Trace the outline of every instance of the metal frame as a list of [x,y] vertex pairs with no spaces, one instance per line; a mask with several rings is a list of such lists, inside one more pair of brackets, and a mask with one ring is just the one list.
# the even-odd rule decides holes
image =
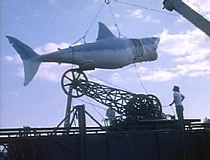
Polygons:
[[[108,107],[112,107],[121,117],[118,121],[127,121],[125,122],[129,124],[131,123],[132,124],[139,120],[144,119],[163,119],[162,108],[161,104],[157,97],[153,95],[137,94],[132,93],[124,90],[118,89],[104,85],[99,84],[91,81],[88,81],[86,76],[82,70],[76,69],[72,69],[74,70],[70,70],[66,71],[62,77],[62,82],[61,80],[62,87],[64,91],[69,97],[70,94],[73,98],[77,98],[82,96],[85,95],[104,105]],[[71,95],[71,92],[73,88],[75,93],[74,95],[73,91]]]

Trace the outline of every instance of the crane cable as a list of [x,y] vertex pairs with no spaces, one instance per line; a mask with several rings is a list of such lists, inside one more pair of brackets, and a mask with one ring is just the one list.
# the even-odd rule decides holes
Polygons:
[[170,107],[174,115],[176,115],[174,110],[172,106],[168,105],[166,105],[161,107],[167,108],[165,107]]
[[95,21],[98,17],[102,10],[105,4],[107,4],[109,7],[111,14],[111,15],[113,19],[118,32],[120,38],[121,34],[119,28],[116,22],[116,20],[113,13],[112,9],[110,5],[110,0],[104,0],[104,2],[101,6],[97,13],[96,14],[96,15],[93,19],[86,31],[84,35],[73,43],[72,44],[71,46],[77,43],[81,40],[83,39],[84,41],[84,43],[86,43],[85,39],[87,35]]
[[118,26],[115,18],[111,7],[110,2],[106,4],[110,7],[109,8],[111,13],[111,15],[114,21],[115,25],[116,28],[118,33],[119,37],[121,37],[121,34]]
[[[104,2],[98,11],[96,15],[90,24],[84,35],[73,43],[72,42],[71,46],[77,43],[81,40],[83,39],[84,41],[84,43],[86,43],[85,39],[87,34],[91,28],[93,24],[101,12],[105,4],[107,4],[108,5],[112,16],[115,24],[115,26],[117,29],[119,37],[121,37],[122,36],[120,32],[119,28],[116,22],[116,19],[115,18],[111,7],[110,4],[111,3],[110,0],[104,0]],[[174,16],[178,16],[178,15],[171,13],[163,11],[158,11],[160,10],[153,9],[137,4],[126,2],[119,0],[114,0],[118,3],[124,4],[127,5],[136,7],[141,8],[143,9],[152,11],[166,14]]]
[[87,96],[86,98],[91,106],[92,106],[95,111],[96,112],[103,118],[104,117],[96,108],[91,102],[89,98]]
[[140,75],[137,70],[136,64],[134,62],[134,67],[138,77],[140,83],[146,94],[148,94],[148,93],[143,83],[142,83]]
[[91,28],[93,24],[101,12],[105,4],[106,3],[103,3],[96,15],[92,21],[89,27],[85,33],[83,37],[84,37],[84,41],[85,43],[85,38],[87,34]]
[[140,8],[142,9],[151,11],[160,13],[169,15],[174,16],[178,17],[177,16],[179,15],[168,12],[158,10],[150,8],[137,4],[126,2],[119,0],[115,0],[116,2],[127,5]]
[[106,109],[98,105],[92,103],[88,97],[86,97],[88,101],[86,101],[82,99],[77,99],[77,101],[80,101],[89,105],[92,106],[96,113],[97,112],[100,116],[100,117],[104,118],[104,117],[97,109],[97,108],[102,110],[106,111]]
[[86,73],[87,75],[98,80],[103,82],[108,85],[111,85],[112,87],[116,87],[122,90],[125,90],[130,92],[132,91],[129,91],[129,90],[125,88],[114,84],[110,82],[103,79],[97,77],[93,75]]
[[84,41],[84,43],[86,43],[85,39],[93,24],[101,12],[106,2],[102,4],[96,15],[93,19],[88,28],[83,36],[74,42],[71,46],[77,43],[81,40],[83,39]]

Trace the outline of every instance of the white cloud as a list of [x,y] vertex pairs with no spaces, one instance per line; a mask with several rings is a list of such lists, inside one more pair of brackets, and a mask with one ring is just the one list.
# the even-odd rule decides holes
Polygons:
[[198,13],[202,15],[204,18],[209,19],[210,19],[210,4],[208,0],[189,0],[191,1],[187,0],[183,0],[184,4],[185,3],[194,10]]
[[168,30],[164,30],[160,35],[160,41],[159,48],[158,48],[160,52],[165,52],[163,53],[175,56],[185,55],[190,52],[192,48],[194,48],[197,44],[197,39],[193,33],[188,33],[172,34],[168,33]]
[[[36,76],[34,77],[36,78],[44,80],[57,82],[59,81],[61,77],[61,73],[62,73],[70,67],[69,65],[59,65],[56,63],[44,63],[40,65],[40,66]],[[64,49],[62,48],[67,48],[70,44],[63,42],[58,44],[54,43],[48,43],[33,50],[39,54],[44,54],[56,51],[57,51],[58,48]],[[17,75],[21,77],[23,77],[24,73],[23,65],[19,55],[17,54],[13,56],[5,56],[4,59],[9,63],[13,63],[17,65],[17,71],[14,73]]]
[[144,18],[144,22],[160,22],[157,20],[155,20],[150,17],[152,16],[147,16]]
[[[206,61],[199,61],[195,63],[178,64],[177,63],[175,67],[162,68],[164,67],[151,68],[147,68],[145,73],[140,71],[141,75],[141,80],[147,81],[158,82],[164,82],[169,81],[173,79],[183,77],[183,76],[188,77],[195,77],[206,76],[210,76],[210,61]],[[130,70],[130,72],[134,72],[134,70]],[[137,69],[138,71],[141,69]]]
[[113,25],[109,27],[111,31],[116,32],[117,32],[117,27],[114,25]]
[[[143,14],[143,10],[139,9],[134,9],[136,10],[128,10],[126,11],[128,15],[128,16],[139,19],[140,20],[142,21],[140,22],[145,22],[156,23],[160,23],[160,20],[152,18],[152,16],[150,15],[145,15]],[[126,15],[125,17],[127,17]]]
[[143,18],[143,14],[141,9],[137,9],[133,10],[127,10],[127,13],[131,14],[130,15],[130,16],[141,19]]
[[122,78],[123,79],[119,73],[115,72],[112,74],[111,73],[111,78],[110,78],[112,83],[113,83],[116,84],[114,83],[119,83],[123,82]]
[[197,53],[193,52],[195,54],[190,54],[176,59],[177,62],[193,62],[200,61],[204,60],[208,58],[210,53],[209,54],[209,50],[208,50],[204,48],[205,49],[200,49],[200,51],[197,50]]
[[115,13],[114,15],[116,18],[120,18],[120,14]]
[[96,76],[93,77],[92,75],[88,74],[88,81],[90,81],[104,85],[106,85],[105,81],[95,77]]
[[61,49],[66,48],[70,46],[70,44],[65,42],[62,42],[58,44],[56,43],[48,43],[42,46],[35,48],[35,52],[37,52],[39,54],[44,54],[57,51],[59,47]]
[[137,68],[130,67],[132,68],[129,68],[129,72],[133,72],[135,70],[139,73],[144,74],[148,72],[149,72],[149,68],[141,66],[137,67],[139,68],[135,67]]
[[210,4],[208,0],[189,0],[191,1],[187,0],[183,0],[184,4],[185,3],[195,10],[198,10],[199,12],[199,10],[203,12],[208,12],[206,13],[210,12]]
[[11,63],[20,64],[21,63],[21,59],[20,59],[19,55],[16,55],[12,56],[5,56],[4,59],[5,61]]
[[[190,77],[210,76],[210,52],[209,48],[210,44],[210,40],[201,30],[197,29],[190,31],[186,31],[185,33],[175,34],[170,34],[168,30],[164,29],[160,35],[160,43],[158,48],[159,58],[159,64],[157,61],[158,66],[152,67],[140,67],[136,69],[141,73],[141,79],[145,81],[149,81],[162,82],[169,81],[173,79],[183,77],[183,76]],[[161,63],[166,61],[160,58],[167,58],[167,65],[162,65]],[[134,72],[134,70],[130,70],[130,72]]]
[[15,75],[20,76],[18,77],[24,78],[24,71],[22,63],[21,65],[19,64],[15,73]]
[[176,22],[176,23],[180,23],[178,24],[176,25],[179,25],[184,22],[187,21],[184,17],[180,15]]
[[196,29],[192,31],[187,31],[186,33],[174,34],[175,35],[168,33],[168,30],[164,30],[160,35],[160,44],[158,49],[160,54],[165,54],[176,57],[177,59],[177,61],[183,61],[192,62],[205,59],[210,53],[208,46],[210,46],[210,40],[203,32],[198,29]]
[[156,70],[148,72],[148,74],[142,76],[141,79],[147,81],[163,82],[168,81],[176,77],[176,74],[175,74],[169,70],[170,71],[164,70],[162,67],[162,70]]
[[161,23],[161,20],[160,19],[156,19],[151,16],[152,15],[148,15],[144,17],[143,22],[156,23]]
[[[183,0],[184,3],[196,12],[202,16],[209,21],[210,21],[210,5],[209,1],[203,0]],[[185,18],[184,17],[184,16],[180,14],[179,18],[177,19],[176,23],[179,23],[176,25],[179,25],[184,22],[188,21],[189,23],[189,20]]]
[[173,69],[178,75],[183,76],[183,75],[186,76],[191,77],[206,76],[210,75],[210,62],[208,61],[198,61],[198,62],[190,64],[187,64],[177,65],[177,67]]
[[49,81],[55,82],[59,82],[61,78],[62,75],[61,75],[65,70],[69,69],[69,66],[63,65],[59,65],[54,63],[52,64],[42,64],[39,69],[38,74],[37,72],[36,78]]
[[[37,73],[36,78],[49,81],[56,82],[60,81],[61,75],[65,70],[69,69],[69,65],[62,65],[64,64],[58,65],[58,63],[42,63]],[[62,49],[66,48],[70,46],[70,44],[65,42],[60,42],[62,43],[48,43],[42,46],[36,48],[35,51],[36,52],[39,54],[45,54],[53,52],[58,51],[58,48]]]

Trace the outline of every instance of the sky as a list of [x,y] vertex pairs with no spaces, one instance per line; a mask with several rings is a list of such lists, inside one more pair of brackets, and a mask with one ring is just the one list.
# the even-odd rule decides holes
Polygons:
[[[99,69],[85,72],[89,80],[102,84],[129,91],[133,93],[152,94],[159,98],[162,106],[166,106],[172,102],[172,89],[174,85],[178,85],[186,98],[183,103],[184,107],[184,114],[185,118],[199,118],[202,120],[206,117],[210,118],[210,47],[210,38],[183,17],[174,11],[170,12],[163,9],[162,0],[118,0],[120,1],[110,0],[109,6],[102,0],[79,0],[75,1],[71,0],[1,0],[0,3],[0,34],[0,53],[1,51],[0,68],[1,87],[0,98],[0,127],[5,128],[29,126],[34,127],[52,127],[57,126],[64,117],[66,108],[67,97],[61,87],[60,80],[63,73],[74,66],[70,64],[42,63],[35,77],[29,85],[24,87],[23,84],[24,78],[22,61],[17,53],[9,43],[5,35],[13,36],[30,46],[33,50],[39,54],[45,54],[57,50],[57,48],[65,48],[74,43],[85,35],[85,43],[92,42],[96,40],[98,29],[98,22],[102,22],[117,36],[121,35],[128,38],[141,38],[155,36],[160,37],[160,42],[157,50],[158,54],[158,59],[152,62],[136,63],[136,68],[133,64],[123,68],[111,70]],[[106,111],[107,107],[102,105],[83,95],[81,98],[73,99],[72,106],[85,104],[86,110],[92,115],[101,123]],[[183,1],[210,21],[210,0],[185,0]],[[163,107],[163,112],[173,114],[174,107]],[[87,119],[87,125],[96,125],[93,121]],[[79,43],[84,43],[83,38]]]

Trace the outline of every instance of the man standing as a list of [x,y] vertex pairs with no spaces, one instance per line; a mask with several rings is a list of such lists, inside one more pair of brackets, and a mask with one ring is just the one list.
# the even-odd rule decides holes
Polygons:
[[114,109],[110,106],[107,110],[106,113],[106,115],[108,118],[110,126],[114,126],[115,124],[115,120],[116,118]]
[[171,104],[169,104],[170,106],[174,104],[175,102],[176,111],[178,119],[179,125],[180,125],[181,131],[184,131],[184,118],[183,113],[184,109],[182,103],[182,102],[185,98],[183,94],[180,93],[180,90],[178,86],[174,86],[172,91],[174,91],[173,96],[173,100]]

